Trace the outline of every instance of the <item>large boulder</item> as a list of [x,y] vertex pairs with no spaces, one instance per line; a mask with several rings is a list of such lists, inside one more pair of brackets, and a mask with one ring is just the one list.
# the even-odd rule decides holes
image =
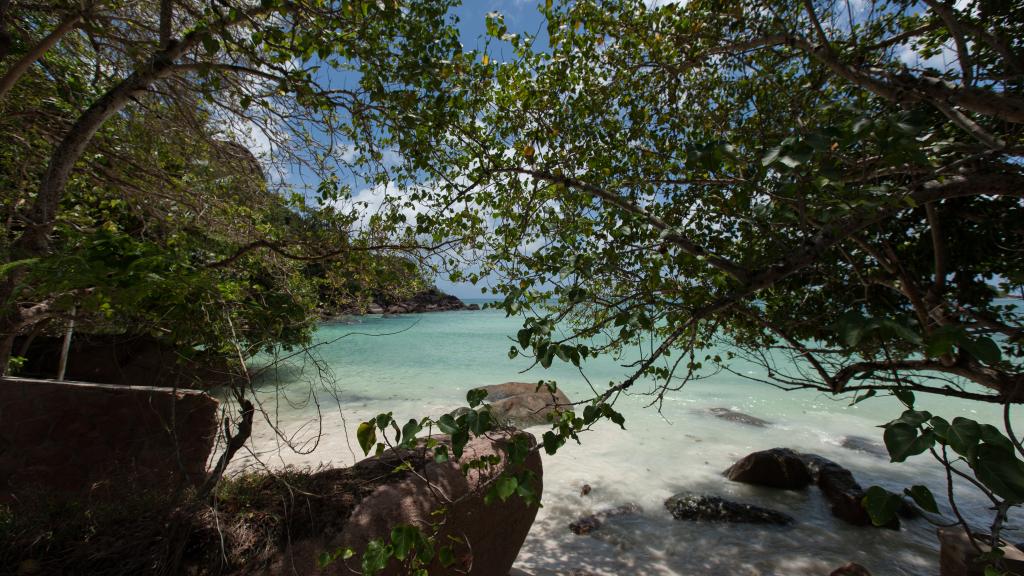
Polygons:
[[799,453],[787,448],[775,448],[752,453],[738,461],[725,471],[724,475],[732,481],[789,490],[797,490],[805,488],[813,481],[807,466]]
[[680,493],[666,500],[665,506],[676,520],[684,520],[788,525],[794,522],[793,518],[781,512],[744,503],[728,501],[716,496],[710,496],[688,493]]
[[545,386],[534,383],[508,382],[501,384],[486,386],[478,388],[487,392],[484,401],[490,405],[491,416],[498,425],[525,428],[549,423],[548,415],[558,410],[571,408],[571,400],[560,390],[551,391]]
[[[503,472],[509,470],[505,450],[512,433],[495,433],[473,439],[466,445],[461,461],[435,462],[429,450],[389,451],[356,464],[353,468],[366,468],[371,475],[380,469],[382,481],[359,500],[339,533],[322,533],[293,543],[272,563],[267,573],[281,576],[290,575],[351,574],[360,568],[361,551],[374,539],[388,540],[392,529],[400,525],[418,526],[424,534],[430,534],[432,525],[441,526],[436,538],[439,546],[452,545],[457,565],[445,568],[437,558],[427,569],[430,575],[450,574],[456,568],[461,575],[490,576],[508,574],[534,520],[538,507],[527,503],[517,495],[485,505],[484,496],[492,481]],[[358,552],[352,559],[338,561],[323,568],[317,565],[317,558],[323,553],[350,548]],[[540,498],[542,467],[539,452],[531,451],[524,466],[537,477],[536,496]],[[463,473],[459,462],[497,456],[501,463],[489,469],[472,468]],[[381,576],[397,576],[403,572],[393,559]],[[403,460],[413,463],[413,471],[394,471]],[[529,434],[530,442],[535,445],[535,439]]]

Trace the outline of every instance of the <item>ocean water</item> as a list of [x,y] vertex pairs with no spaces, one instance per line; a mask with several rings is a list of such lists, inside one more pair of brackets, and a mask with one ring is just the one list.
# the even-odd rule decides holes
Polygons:
[[[538,576],[583,573],[599,575],[822,575],[849,561],[860,562],[877,576],[938,574],[936,528],[923,519],[904,520],[901,531],[851,527],[832,517],[826,503],[815,487],[801,492],[764,489],[726,481],[720,473],[740,457],[757,450],[781,446],[819,454],[850,468],[864,487],[877,484],[896,492],[914,484],[927,484],[937,496],[946,493],[943,471],[928,455],[893,465],[886,458],[841,447],[844,436],[860,436],[881,444],[881,425],[903,411],[895,398],[874,398],[856,405],[814,392],[785,392],[726,373],[690,384],[667,397],[660,410],[650,406],[649,386],[638,382],[636,395],[622,397],[616,406],[626,417],[626,431],[606,421],[582,436],[582,445],[568,444],[555,456],[544,455],[543,506],[515,565]],[[555,380],[572,400],[585,398],[591,391],[579,371],[567,363],[529,370],[528,358],[509,359],[507,353],[521,320],[487,309],[383,318],[369,315],[352,324],[324,324],[317,333],[316,363],[301,354],[261,377],[258,398],[267,416],[257,423],[248,450],[235,458],[233,471],[252,466],[346,466],[362,458],[354,434],[359,422],[390,410],[400,422],[426,415],[440,415],[462,404],[470,388],[509,381]],[[778,509],[798,518],[792,528],[674,521],[662,505],[666,498],[680,491],[706,493]],[[961,415],[996,424],[1002,420],[999,408],[919,396],[918,406],[950,419]],[[572,535],[567,525],[578,517],[628,503],[640,505],[642,513],[612,518],[591,535]],[[588,361],[584,371],[598,389],[628,373],[612,358]],[[983,525],[990,521],[981,496],[962,485],[958,502],[968,519]],[[730,408],[771,422],[767,428],[758,428],[717,418],[705,412],[714,407]],[[737,364],[737,369],[757,376],[757,367]],[[593,487],[589,496],[579,496],[583,483]]]

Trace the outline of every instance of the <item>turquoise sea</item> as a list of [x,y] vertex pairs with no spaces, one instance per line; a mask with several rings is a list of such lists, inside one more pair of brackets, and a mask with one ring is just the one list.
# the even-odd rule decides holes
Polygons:
[[[813,392],[786,392],[724,373],[691,384],[667,397],[659,412],[642,393],[650,387],[639,382],[635,395],[621,398],[616,407],[626,415],[626,431],[606,422],[584,435],[582,445],[568,445],[555,456],[544,456],[544,504],[516,565],[539,576],[580,572],[602,575],[822,575],[849,561],[860,562],[878,576],[938,573],[936,529],[922,519],[905,521],[900,532],[848,526],[834,519],[816,488],[801,492],[769,490],[728,482],[720,472],[751,451],[783,446],[824,455],[850,468],[865,487],[876,483],[896,492],[914,484],[927,484],[937,495],[945,493],[944,475],[929,455],[915,457],[902,464],[890,464],[887,458],[841,447],[844,437],[861,436],[882,445],[879,425],[899,415],[903,408],[892,398],[873,398],[857,405]],[[531,365],[528,358],[509,359],[507,353],[522,320],[489,309],[392,317],[365,316],[348,323],[324,324],[318,331],[317,363],[301,355],[260,379],[259,398],[268,416],[256,426],[249,453],[235,459],[234,471],[257,465],[344,466],[362,458],[354,436],[357,423],[390,410],[399,421],[443,413],[463,403],[467,389],[509,381],[553,379],[574,400],[591,393],[580,372],[567,363],[521,373]],[[707,493],[779,509],[799,519],[792,528],[675,522],[663,507],[664,499],[680,491]],[[919,398],[918,406],[950,419],[960,414],[998,425],[1002,418],[999,408],[933,398]],[[641,505],[642,514],[614,518],[589,536],[576,536],[567,525],[579,516],[628,503]],[[628,373],[612,358],[587,362],[585,375],[599,388]],[[734,409],[772,422],[764,429],[718,419],[705,411],[713,406]],[[968,517],[983,525],[989,522],[981,497],[962,486],[960,503]],[[756,366],[737,364],[737,371],[757,376]],[[588,497],[578,495],[584,483],[594,488]]]

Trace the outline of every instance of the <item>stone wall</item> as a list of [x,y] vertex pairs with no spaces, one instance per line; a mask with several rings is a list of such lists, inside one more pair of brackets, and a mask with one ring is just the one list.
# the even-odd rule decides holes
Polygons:
[[217,429],[218,402],[203,392],[150,387],[4,378],[0,382],[0,502],[9,501],[25,494],[41,492],[49,494],[106,493],[114,496],[126,487],[124,480],[146,486],[173,488],[202,481]]

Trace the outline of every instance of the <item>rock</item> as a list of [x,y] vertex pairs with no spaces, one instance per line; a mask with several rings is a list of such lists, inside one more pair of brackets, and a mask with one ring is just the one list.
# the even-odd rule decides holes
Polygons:
[[[428,568],[429,575],[451,574],[456,570],[474,576],[508,575],[539,509],[514,495],[504,502],[497,499],[485,506],[483,497],[489,482],[507,468],[504,449],[511,437],[511,433],[492,433],[487,436],[474,438],[466,445],[462,462],[492,456],[501,457],[501,463],[490,470],[471,469],[464,475],[457,461],[438,463],[423,450],[387,451],[382,456],[358,462],[355,467],[378,467],[383,481],[357,503],[340,534],[322,533],[291,544],[287,551],[278,555],[265,573],[277,576],[293,575],[350,574],[359,569],[360,553],[349,560],[340,560],[322,570],[317,565],[317,558],[322,552],[348,548],[362,552],[371,540],[381,538],[388,541],[392,528],[404,524],[418,526],[428,535],[432,524],[441,524],[437,540],[453,547],[456,565],[445,568],[437,558]],[[525,466],[538,478],[537,495],[540,498],[542,470],[540,455],[534,451],[528,456]],[[412,460],[418,474],[406,472],[389,473],[400,461],[400,455]],[[403,572],[393,559],[380,576],[397,576]],[[443,507],[448,513],[441,517],[432,513]],[[533,445],[536,439],[528,435]]]
[[391,303],[389,307],[400,308],[403,313],[417,313],[443,311],[458,310],[465,309],[466,305],[457,297],[442,292],[436,288],[431,288],[415,294],[408,299],[397,303]]
[[888,458],[888,452],[884,446],[867,438],[858,436],[845,436],[840,443],[842,447],[850,450],[863,452],[883,458]]
[[830,576],[872,576],[866,568],[859,564],[851,562],[842,566],[831,572]]
[[[831,506],[831,511],[833,515],[851,524],[862,526],[872,525],[870,518],[861,503],[865,493],[850,471],[836,463],[823,457],[811,454],[806,454],[802,456],[812,477]],[[899,520],[895,517],[892,522],[884,527],[892,529],[899,529]]]
[[548,415],[556,410],[570,407],[571,402],[561,390],[550,391],[546,386],[539,386],[535,383],[508,382],[479,388],[488,391],[484,401],[489,403],[492,417],[498,425],[524,428],[548,423]]
[[762,419],[726,408],[718,407],[707,409],[707,412],[719,418],[729,421],[757,427],[766,427],[772,423]]
[[0,451],[0,507],[12,500],[32,500],[42,494],[55,505],[62,502],[120,501],[128,486],[145,486],[154,496],[164,491],[199,485],[206,479],[206,463],[214,447],[219,425],[220,404],[207,394],[193,390],[72,382],[62,382],[4,377],[0,381],[0,446],[14,447]]
[[467,305],[465,309],[471,311],[479,311],[481,308],[478,304],[474,303]]
[[[940,542],[940,576],[984,576],[986,562],[978,562],[979,551],[974,548],[967,535],[961,527],[938,528],[938,538]],[[1003,567],[1009,574],[1024,574],[1024,553],[1015,546],[1011,545],[1006,545],[1001,547],[1003,554]],[[982,554],[991,552],[991,547],[982,540],[977,542]]]
[[785,448],[775,448],[768,450],[751,453],[734,464],[722,473],[731,480],[738,482],[789,490],[797,490],[805,488],[813,481],[807,466],[798,452]]
[[570,531],[578,535],[585,535],[601,527],[606,519],[617,516],[640,513],[642,510],[637,504],[629,503],[614,508],[602,511],[580,518],[569,524]]
[[780,512],[748,504],[729,501],[715,496],[707,496],[688,493],[680,493],[666,500],[665,506],[676,520],[693,520],[700,521],[750,523],[784,525],[788,525],[794,522],[793,518]]
[[582,497],[586,496],[590,494],[592,490],[592,487],[588,484],[583,484],[580,491],[580,496]]

